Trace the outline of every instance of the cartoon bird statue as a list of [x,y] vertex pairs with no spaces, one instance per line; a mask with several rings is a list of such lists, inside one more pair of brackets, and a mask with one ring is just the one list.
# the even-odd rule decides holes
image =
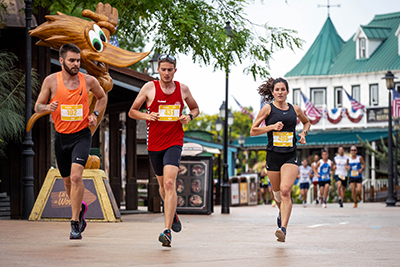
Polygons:
[[[66,43],[72,43],[79,47],[81,51],[81,66],[91,75],[97,78],[106,94],[113,88],[113,82],[111,77],[108,72],[108,64],[119,67],[127,67],[134,64],[147,56],[151,52],[136,53],[124,50],[109,43],[110,35],[114,34],[118,23],[118,11],[110,5],[99,2],[96,7],[96,12],[87,9],[82,11],[82,15],[93,20],[93,22],[76,17],[66,15],[60,12],[55,15],[50,15],[46,16],[47,21],[39,26],[35,29],[30,31],[30,35],[41,39],[35,45],[47,46],[58,49]],[[40,114],[34,113],[27,124],[26,130],[30,131],[38,118],[50,114],[50,112]],[[90,113],[92,113],[97,100],[90,91],[89,97]],[[96,126],[90,126],[92,136],[101,122],[105,109],[100,112]]]

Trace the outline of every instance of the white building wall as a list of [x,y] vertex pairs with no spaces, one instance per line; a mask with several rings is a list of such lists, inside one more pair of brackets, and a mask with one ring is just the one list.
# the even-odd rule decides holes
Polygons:
[[[382,71],[378,72],[350,74],[345,74],[325,76],[307,76],[287,77],[290,88],[287,102],[292,103],[293,97],[293,89],[300,88],[302,93],[310,100],[310,96],[311,88],[320,87],[326,87],[326,107],[329,111],[335,107],[334,102],[335,101],[334,92],[334,87],[341,87],[344,89],[351,95],[353,85],[360,85],[360,101],[366,108],[373,107],[388,107],[388,91],[386,87],[386,81],[381,78],[385,76],[386,71]],[[345,114],[339,123],[335,124],[330,123],[325,117],[321,118],[319,122],[311,127],[315,130],[351,129],[377,127],[387,127],[387,122],[371,123],[367,123],[366,114],[364,114],[362,119],[357,123],[351,122]],[[375,106],[370,105],[370,84],[378,84],[379,103]],[[353,118],[357,117],[362,111],[360,110],[355,113],[352,113],[351,104],[346,94],[343,94],[343,107],[347,108]],[[400,74],[400,69],[398,70],[391,70],[397,78]],[[301,101],[301,107],[304,111],[305,109],[304,101]],[[301,122],[298,125],[298,130],[302,129]]]

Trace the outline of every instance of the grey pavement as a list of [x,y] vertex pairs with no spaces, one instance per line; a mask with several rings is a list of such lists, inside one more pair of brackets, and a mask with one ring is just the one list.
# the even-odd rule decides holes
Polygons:
[[341,266],[400,266],[400,206],[388,208],[384,203],[362,203],[354,210],[351,203],[345,203],[345,207],[340,209],[336,203],[323,210],[320,205],[309,205],[306,209],[299,205],[294,205],[285,243],[277,242],[275,237],[277,208],[273,208],[269,205],[230,207],[230,214],[221,214],[220,206],[215,207],[215,213],[211,215],[180,215],[183,226],[182,233],[173,234],[172,248],[162,247],[157,238],[164,227],[162,214],[144,214],[124,215],[121,223],[101,223],[89,222],[81,241],[69,241],[69,222],[63,222],[4,220],[0,222],[0,266],[180,266]]

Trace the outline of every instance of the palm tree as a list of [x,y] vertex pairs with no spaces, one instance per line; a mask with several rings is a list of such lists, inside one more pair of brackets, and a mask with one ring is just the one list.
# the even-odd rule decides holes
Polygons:
[[[15,67],[15,63],[18,59],[13,53],[5,51],[0,51],[0,158],[5,156],[5,150],[9,141],[18,142],[22,142],[25,125],[25,76],[23,71]],[[32,98],[36,98],[39,87],[38,74],[32,69]]]

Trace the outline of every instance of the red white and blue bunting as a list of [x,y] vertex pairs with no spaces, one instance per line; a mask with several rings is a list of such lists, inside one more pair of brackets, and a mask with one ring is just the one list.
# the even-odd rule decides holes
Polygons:
[[[324,118],[328,120],[330,123],[334,124],[338,124],[343,118],[345,115],[351,122],[355,123],[358,123],[363,117],[364,113],[362,109],[354,110],[352,107],[350,111],[346,108],[336,108],[329,110],[327,109],[321,110]],[[309,119],[311,124],[314,125],[318,123],[320,121],[321,117],[311,117],[306,115]],[[297,125],[300,121],[299,118],[298,120],[297,118]]]

